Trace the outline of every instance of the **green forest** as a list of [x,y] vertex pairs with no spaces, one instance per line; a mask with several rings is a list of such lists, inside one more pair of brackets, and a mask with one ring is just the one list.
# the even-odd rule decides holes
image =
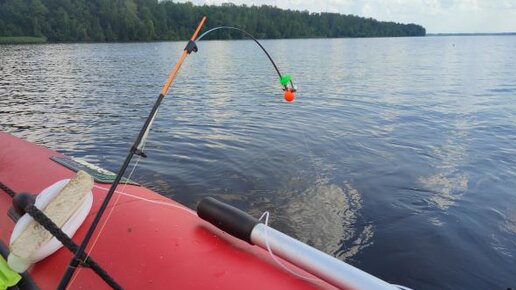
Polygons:
[[[369,18],[333,13],[311,13],[304,11],[283,10],[272,6],[239,6],[232,4],[195,6],[191,3],[177,3],[170,1],[146,0],[0,0],[0,36],[6,39],[22,36],[46,40],[50,42],[100,42],[174,40],[187,39],[203,14],[209,18],[206,27],[212,27],[224,25],[235,26],[246,30],[258,38],[310,38],[424,36],[426,32],[423,27],[415,24],[404,24],[389,22],[382,22]],[[227,39],[243,38],[241,34],[235,31],[220,31],[212,34],[210,38]]]

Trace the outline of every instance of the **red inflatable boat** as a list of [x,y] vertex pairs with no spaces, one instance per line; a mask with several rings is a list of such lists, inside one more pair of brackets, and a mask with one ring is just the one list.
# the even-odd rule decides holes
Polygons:
[[[292,274],[275,262],[267,251],[233,237],[199,218],[195,212],[142,186],[127,184],[100,236],[96,230],[93,238],[99,237],[88,248],[87,252],[119,283],[126,289],[312,289],[337,289],[330,284],[318,279],[292,264],[282,260],[282,264],[302,276],[312,278],[304,279]],[[0,131],[0,183],[17,192],[39,193],[43,189],[59,180],[72,177],[76,172],[69,168],[74,161],[61,154]],[[19,288],[55,289],[71,257],[71,253],[62,247],[56,253],[35,264],[25,274]],[[12,213],[12,198],[0,189],[0,247],[5,258],[8,251],[8,243],[16,218]],[[69,289],[108,289],[107,285],[89,269],[81,268],[69,284]],[[94,198],[93,207],[84,223],[72,239],[79,243],[106,193],[109,184],[96,182],[93,190]],[[106,174],[100,168],[97,174]],[[343,278],[349,273],[342,272]],[[350,286],[355,285],[350,278]]]
[[[126,289],[309,289],[332,288],[328,283],[303,280],[287,272],[273,262],[267,251],[254,247],[223,232],[199,218],[193,211],[142,186],[134,185],[127,185],[124,191],[127,195],[121,195],[109,220],[95,244],[91,256],[108,271],[110,275]],[[43,189],[57,181],[75,175],[74,171],[51,159],[53,157],[66,157],[61,154],[25,141],[0,131],[0,182],[17,192],[39,193]],[[38,288],[55,290],[71,257],[71,253],[62,247],[56,253],[41,261],[28,270],[27,276]],[[0,190],[0,236],[5,253],[15,221],[7,214],[12,205],[11,197]],[[70,289],[105,289],[109,287],[89,269],[81,269],[70,284]],[[79,243],[98,208],[106,192],[99,188],[109,188],[108,184],[96,183],[94,189],[94,204],[89,216],[72,239]]]

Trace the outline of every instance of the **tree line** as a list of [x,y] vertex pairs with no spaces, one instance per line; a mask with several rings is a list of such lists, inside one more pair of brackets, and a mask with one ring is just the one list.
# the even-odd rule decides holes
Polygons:
[[[424,36],[427,31],[420,25],[378,21],[374,19],[334,13],[310,13],[306,11],[285,10],[270,6],[253,6],[228,4],[196,6],[191,3],[177,3],[170,1],[146,0],[0,0],[0,36],[27,36],[44,37],[51,42],[99,42],[132,41],[173,40],[187,39],[203,15],[208,17],[208,27],[225,25],[238,27],[246,30],[258,38],[362,37]],[[227,39],[243,38],[241,34],[235,31],[220,31],[212,34],[210,38]]]

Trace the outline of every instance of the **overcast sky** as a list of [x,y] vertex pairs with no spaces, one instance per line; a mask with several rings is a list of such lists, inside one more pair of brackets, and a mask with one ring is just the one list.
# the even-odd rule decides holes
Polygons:
[[516,0],[255,0],[251,1],[237,0],[228,1],[222,0],[191,0],[196,4],[218,4],[226,2],[231,2],[237,4],[257,5],[266,4],[296,10],[308,10],[312,12],[335,12],[370,17],[380,20],[421,24],[426,28],[428,33],[465,32],[516,32]]

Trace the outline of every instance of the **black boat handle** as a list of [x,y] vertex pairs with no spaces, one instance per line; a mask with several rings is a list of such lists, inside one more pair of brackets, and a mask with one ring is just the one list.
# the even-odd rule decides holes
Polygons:
[[239,209],[210,197],[202,199],[197,208],[197,213],[200,218],[212,224],[235,237],[252,244],[251,239],[251,233],[255,225],[259,223],[259,220],[246,213]]

